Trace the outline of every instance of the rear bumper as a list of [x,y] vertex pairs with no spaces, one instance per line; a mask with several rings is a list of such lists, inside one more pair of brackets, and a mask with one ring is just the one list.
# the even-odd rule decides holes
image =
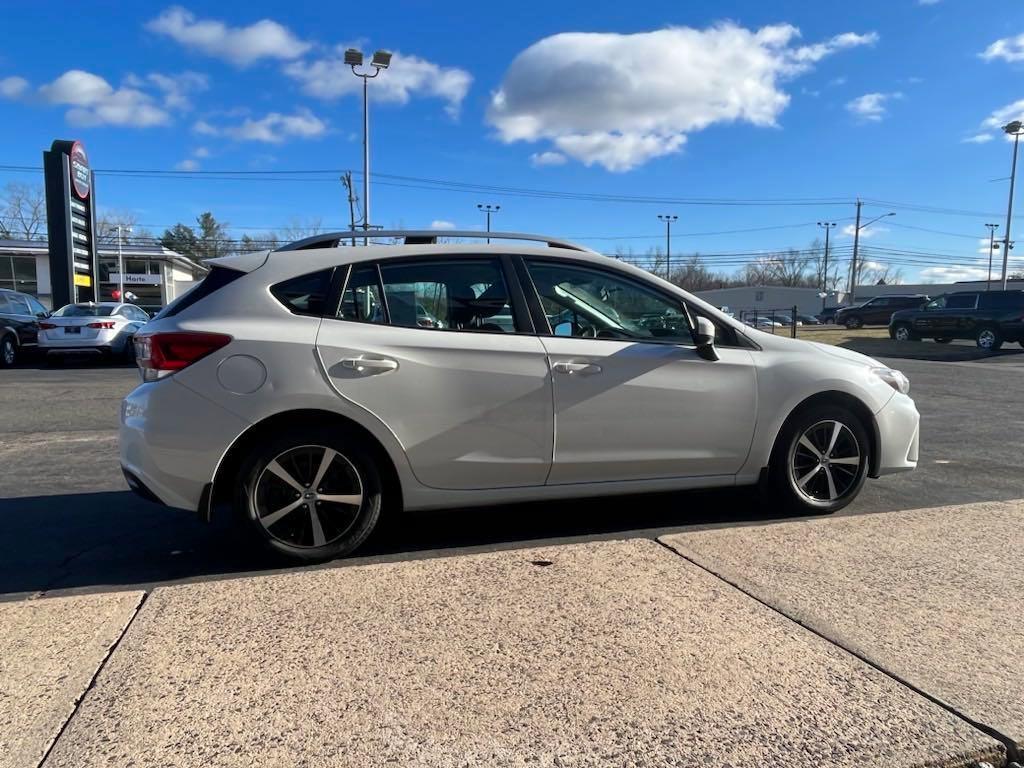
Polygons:
[[151,496],[164,505],[200,512],[208,495],[203,492],[212,481],[219,462],[235,438],[248,427],[248,423],[172,379],[142,384],[122,401],[120,436],[120,460],[130,487],[147,498]]
[[47,331],[40,333],[38,343],[39,349],[45,352],[74,353],[123,352],[131,335],[115,330],[99,331],[93,338],[82,338],[76,335],[64,337],[48,338],[53,331]]
[[916,468],[919,458],[920,430],[920,418],[914,402],[908,395],[896,394],[889,401],[875,416],[878,429],[879,455],[878,476],[907,471]]

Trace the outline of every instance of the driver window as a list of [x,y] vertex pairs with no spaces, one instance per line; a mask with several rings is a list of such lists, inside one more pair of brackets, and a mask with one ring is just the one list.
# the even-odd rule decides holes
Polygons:
[[929,302],[928,303],[925,308],[927,310],[937,310],[945,308],[946,304],[946,296],[943,295]]
[[527,265],[553,334],[576,337],[637,340],[692,344],[692,337],[688,322],[681,305],[636,282],[599,269],[560,263],[527,260]]

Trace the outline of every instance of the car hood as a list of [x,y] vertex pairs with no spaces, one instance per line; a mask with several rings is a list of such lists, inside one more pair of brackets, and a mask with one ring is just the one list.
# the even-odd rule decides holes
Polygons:
[[871,357],[845,348],[818,342],[808,342],[807,343],[823,354],[872,367],[886,367],[884,364]]

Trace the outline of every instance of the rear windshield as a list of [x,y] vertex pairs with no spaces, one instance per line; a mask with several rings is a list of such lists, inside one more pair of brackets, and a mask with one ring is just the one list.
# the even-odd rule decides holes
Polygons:
[[154,319],[174,316],[242,276],[246,273],[235,270],[219,267],[213,267],[203,281],[193,287],[170,303],[156,315]]
[[110,316],[115,308],[114,306],[66,305],[52,314],[56,317],[93,317]]

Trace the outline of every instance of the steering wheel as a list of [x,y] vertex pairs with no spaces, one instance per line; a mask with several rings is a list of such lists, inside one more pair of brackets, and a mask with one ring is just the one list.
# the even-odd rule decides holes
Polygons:
[[579,337],[590,338],[597,338],[598,334],[597,329],[592,325],[582,323],[578,323],[579,333]]

